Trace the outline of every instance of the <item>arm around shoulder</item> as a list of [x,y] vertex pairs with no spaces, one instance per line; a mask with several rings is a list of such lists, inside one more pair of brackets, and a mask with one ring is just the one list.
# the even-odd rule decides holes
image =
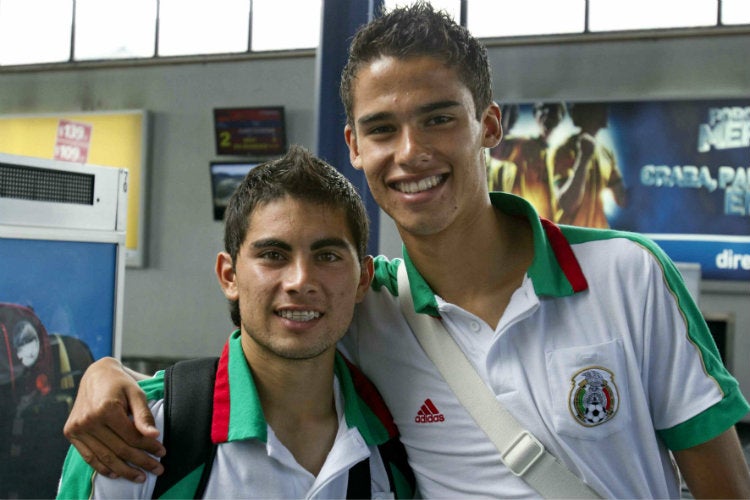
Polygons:
[[[144,473],[141,481],[133,482],[124,477],[100,474],[91,466],[84,459],[74,446],[71,446],[65,460],[56,499],[136,498],[152,498],[157,477],[153,474]],[[163,430],[163,405],[161,400],[151,400],[149,404],[158,429]]]
[[[158,461],[153,459],[148,453],[161,457],[166,452],[157,438],[159,433],[156,428],[144,394],[132,376],[146,377],[125,368],[115,358],[103,358],[90,366],[84,373],[75,402],[64,429],[64,434],[78,451],[84,461],[101,474],[108,476],[121,476],[134,481],[144,481],[144,473],[138,467],[160,474],[163,470]],[[133,421],[128,417],[133,414]]]

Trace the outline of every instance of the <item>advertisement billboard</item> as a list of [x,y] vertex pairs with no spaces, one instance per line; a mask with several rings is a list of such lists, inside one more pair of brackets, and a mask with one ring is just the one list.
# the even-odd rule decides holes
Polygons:
[[750,281],[750,99],[714,99],[629,102],[552,102],[503,105],[505,137],[500,145],[489,152],[488,179],[491,189],[513,192],[529,199],[544,216],[561,223],[618,229],[643,233],[655,240],[674,261],[699,263],[704,280]]

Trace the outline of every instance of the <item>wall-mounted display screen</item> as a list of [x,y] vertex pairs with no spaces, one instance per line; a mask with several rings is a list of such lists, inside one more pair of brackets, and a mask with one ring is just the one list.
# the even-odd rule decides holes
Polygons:
[[214,124],[217,155],[236,155],[265,157],[284,154],[286,147],[286,131],[284,107],[279,106],[271,107],[227,108],[214,108]]
[[214,220],[222,220],[229,200],[236,188],[251,169],[258,165],[258,163],[244,162],[210,162],[210,169],[213,206],[213,216]]

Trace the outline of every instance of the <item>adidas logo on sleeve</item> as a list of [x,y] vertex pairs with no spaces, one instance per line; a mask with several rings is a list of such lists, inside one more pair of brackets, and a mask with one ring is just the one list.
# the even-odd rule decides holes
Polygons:
[[430,423],[443,422],[445,419],[444,415],[439,411],[432,401],[428,397],[424,402],[414,419],[416,423]]

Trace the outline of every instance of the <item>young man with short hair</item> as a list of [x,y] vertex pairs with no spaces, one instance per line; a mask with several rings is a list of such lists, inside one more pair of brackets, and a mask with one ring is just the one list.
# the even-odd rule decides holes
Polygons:
[[[353,480],[363,481],[364,495],[385,498],[412,496],[409,470],[397,467],[407,461],[385,407],[360,374],[335,349],[351,320],[355,304],[363,299],[372,279],[372,259],[365,255],[368,232],[367,214],[355,189],[339,172],[299,147],[292,147],[285,157],[258,166],[247,175],[228,204],[225,228],[225,251],[218,254],[215,271],[225,296],[229,299],[232,320],[241,327],[230,336],[219,359],[213,401],[211,439],[218,446],[203,494],[210,498],[345,498]],[[142,484],[95,474],[72,447],[63,470],[59,498],[152,498],[157,477],[150,473]],[[157,427],[163,431],[165,417],[164,376],[163,372],[143,383]],[[197,484],[186,474],[166,495],[192,498]],[[368,473],[354,477],[349,471],[365,460]]]

